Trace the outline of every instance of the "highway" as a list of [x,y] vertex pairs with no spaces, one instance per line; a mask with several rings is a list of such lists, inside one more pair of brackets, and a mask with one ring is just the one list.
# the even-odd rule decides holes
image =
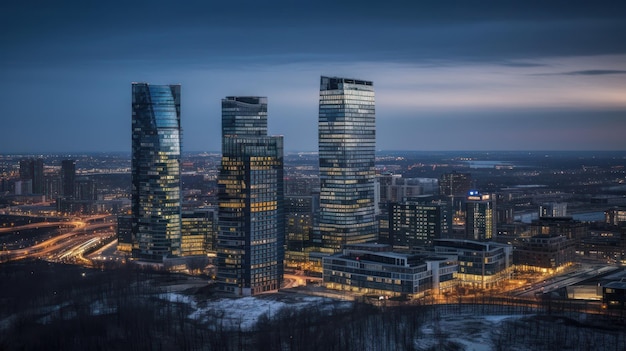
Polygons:
[[537,294],[548,293],[562,288],[568,286],[574,285],[597,276],[619,269],[619,267],[609,266],[592,265],[590,266],[586,266],[572,272],[538,281],[529,285],[512,290],[509,295],[517,297],[528,298],[532,298]]
[[[66,225],[75,226],[70,232],[58,235],[28,247],[10,250],[6,250],[0,251],[0,262],[12,261],[30,258],[35,258],[58,262],[65,262],[70,261],[82,264],[91,264],[91,261],[83,257],[84,252],[102,244],[102,240],[108,240],[114,238],[115,234],[113,224],[108,222],[94,223],[87,223],[96,220],[106,218],[100,215],[95,218],[87,218],[83,221],[62,222]],[[32,227],[33,223],[27,225],[13,228],[13,230],[26,229],[23,227]]]

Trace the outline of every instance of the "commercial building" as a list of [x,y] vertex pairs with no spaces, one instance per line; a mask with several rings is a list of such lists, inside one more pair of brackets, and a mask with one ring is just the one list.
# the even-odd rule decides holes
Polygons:
[[117,217],[117,238],[118,242],[117,246],[117,250],[122,252],[126,252],[130,253],[132,251],[133,239],[132,229],[133,217],[130,215],[121,215]]
[[206,255],[210,253],[215,253],[215,247],[217,220],[217,212],[211,209],[199,209],[191,211],[183,211],[181,223],[181,256],[187,256]]
[[21,194],[44,194],[44,167],[42,158],[30,158],[20,160],[20,165],[19,172],[20,180],[23,182],[31,181],[31,188],[27,188],[25,192],[21,192]]
[[61,165],[61,185],[62,187],[61,192],[61,196],[69,198],[74,196],[75,185],[76,171],[76,160],[62,160]]
[[221,167],[218,179],[218,203],[217,274],[218,286],[221,291],[242,295],[250,295],[277,290],[280,286],[283,276],[285,230],[284,225],[283,146],[283,136],[267,136],[267,97],[228,97],[222,100],[222,156]]
[[349,245],[340,253],[329,256],[323,258],[323,284],[330,289],[348,291],[361,294],[374,295],[417,297],[423,296],[426,291],[432,291],[435,295],[451,288],[455,285],[454,276],[458,269],[455,257],[447,255],[411,255],[392,252],[390,246],[377,244],[360,244],[358,245]]
[[380,189],[380,202],[382,207],[384,207],[389,203],[402,201],[404,198],[420,196],[426,194],[435,194],[438,182],[437,179],[431,178],[404,178],[400,175],[386,173],[378,176],[377,179]]
[[622,227],[626,227],[626,206],[617,206],[609,209],[605,211],[605,223],[615,226]]
[[497,235],[496,212],[496,199],[494,194],[482,194],[476,191],[470,191],[466,197],[465,208],[465,239],[469,240],[488,241],[493,239]]
[[564,236],[575,241],[577,245],[587,234],[588,228],[586,224],[571,217],[541,217],[537,220],[533,220],[530,226],[531,236],[538,235]]
[[509,278],[513,267],[512,262],[512,247],[509,245],[491,242],[484,242],[454,239],[439,239],[434,241],[435,253],[439,255],[456,255],[458,259],[458,264],[459,270],[455,277],[459,279],[460,284],[467,285],[479,288],[492,288],[496,286],[501,282]]
[[473,187],[473,181],[470,173],[462,173],[454,171],[440,175],[438,183],[439,187],[439,194],[444,197],[447,197],[453,210],[461,216],[464,212],[465,208],[463,206],[466,196]]
[[472,188],[472,178],[470,173],[461,173],[455,171],[451,172],[442,174],[439,178],[439,194],[443,196],[450,197],[464,198],[467,194]]
[[162,262],[165,257],[181,255],[181,196],[180,173],[181,150],[180,97],[180,85],[152,85],[145,83],[132,83],[132,161],[131,180],[132,210],[133,258],[158,262]]
[[447,203],[443,202],[432,202],[405,201],[397,203],[391,203],[389,206],[389,222],[391,243],[395,249],[404,249],[411,250],[415,248],[421,248],[432,247],[434,239],[447,238],[452,226],[452,213]]
[[626,308],[626,279],[622,279],[618,281],[612,281],[607,283],[602,286],[602,302],[603,306],[610,310],[619,310],[623,312]]
[[575,245],[574,241],[563,236],[553,235],[535,235],[517,247],[514,251],[514,263],[518,269],[538,271],[549,273],[554,273],[566,267],[574,262],[575,256]]
[[565,217],[567,213],[567,203],[547,202],[549,203],[544,203],[540,205],[539,212],[539,217]]
[[368,81],[334,77],[321,77],[319,108],[319,160],[320,182],[320,210],[314,240],[320,246],[323,253],[339,253],[344,245],[376,241],[378,233],[378,228],[375,210],[375,107],[373,83]]

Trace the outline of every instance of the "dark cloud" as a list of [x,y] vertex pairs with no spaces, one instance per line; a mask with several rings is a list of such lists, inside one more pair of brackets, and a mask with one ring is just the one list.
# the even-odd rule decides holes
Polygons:
[[558,73],[556,74],[567,75],[589,75],[593,76],[598,75],[609,75],[622,74],[626,74],[626,70],[608,70],[596,69],[594,70],[587,70],[575,71],[562,73]]
[[[418,78],[406,82],[401,67],[456,66],[477,63],[484,68],[488,63],[498,72],[527,67],[554,74],[556,67],[544,66],[545,58],[626,54],[626,1],[539,1],[465,0],[432,2],[391,0],[385,1],[258,1],[246,0],[220,1],[192,0],[176,2],[170,0],[110,1],[70,1],[25,0],[0,3],[0,80],[4,83],[0,95],[0,115],[6,135],[0,135],[0,151],[75,150],[128,150],[130,143],[130,81],[183,84],[183,126],[186,130],[184,142],[186,150],[219,148],[219,98],[228,95],[267,95],[270,100],[270,124],[284,134],[287,147],[314,150],[316,146],[316,87],[320,74],[342,75],[371,74],[355,68],[362,62],[373,68],[396,67],[395,76],[377,80],[377,97],[384,97],[383,87],[404,85],[406,89],[455,90],[472,89],[455,81],[430,81],[427,86]],[[516,145],[500,146],[506,139],[472,138],[470,131],[482,130],[485,135],[515,130],[501,125],[495,116],[489,124],[473,113],[450,124],[465,127],[448,134],[436,134],[448,126],[445,119],[420,126],[420,119],[405,123],[397,108],[379,111],[379,146],[385,148],[408,148],[414,131],[430,130],[423,138],[432,142],[414,148],[462,148],[466,139],[469,148],[523,148],[523,136]],[[621,74],[622,65],[568,66],[563,73],[583,76]],[[543,127],[521,115],[515,116],[523,126]],[[303,95],[306,102],[293,103],[290,91]],[[595,139],[586,144],[578,143],[571,147],[596,147]],[[615,124],[607,124],[609,131],[618,130]],[[547,136],[542,145],[553,147]],[[454,136],[450,142],[440,135]],[[619,135],[608,140],[623,140]]]
[[423,2],[397,1],[374,2],[362,1],[269,1],[185,1],[177,3],[169,1],[114,1],[103,2],[65,1],[6,2],[0,12],[0,40],[4,51],[0,62],[11,67],[27,65],[43,61],[52,66],[107,62],[114,65],[131,61],[156,61],[163,64],[213,64],[249,62],[271,64],[289,62],[294,60],[418,62],[435,59],[439,60],[509,62],[548,56],[617,54],[626,52],[626,6],[623,1],[602,1],[591,3],[580,1],[530,1],[518,2],[486,1],[469,2],[465,1]]
[[613,75],[617,75],[626,74],[626,70],[599,69],[591,69],[589,70],[582,70],[563,72],[557,72],[541,73],[529,74],[536,76],[598,76]]

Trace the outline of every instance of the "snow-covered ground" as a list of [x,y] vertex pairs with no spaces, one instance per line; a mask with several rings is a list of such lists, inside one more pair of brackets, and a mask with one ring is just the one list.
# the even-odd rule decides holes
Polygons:
[[226,298],[197,302],[192,296],[176,293],[166,293],[158,296],[167,301],[188,304],[194,311],[188,317],[205,323],[211,319],[219,318],[223,322],[222,326],[225,328],[234,328],[244,330],[248,330],[253,327],[261,315],[266,314],[270,317],[274,316],[277,312],[286,307],[295,308],[303,308],[315,306],[318,309],[331,311],[335,309],[340,309],[352,307],[352,302],[334,300],[329,298],[313,296],[297,295],[279,298],[274,295],[262,295],[258,297]]
[[418,349],[436,349],[439,344],[443,341],[456,344],[463,350],[468,351],[486,351],[493,350],[491,331],[501,325],[503,321],[526,317],[529,315],[491,315],[479,316],[467,314],[459,315],[442,315],[437,319],[427,323],[421,328],[422,336],[416,340],[416,345]]

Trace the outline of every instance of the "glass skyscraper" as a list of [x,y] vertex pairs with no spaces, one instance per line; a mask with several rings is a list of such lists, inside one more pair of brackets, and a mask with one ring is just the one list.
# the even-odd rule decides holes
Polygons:
[[319,158],[320,180],[320,208],[315,240],[321,245],[323,251],[331,253],[339,252],[343,245],[360,243],[377,240],[378,231],[375,210],[375,105],[373,83],[369,81],[332,77],[321,77],[319,108]]
[[218,184],[218,200],[219,204],[217,250],[217,279],[220,290],[240,295],[252,295],[268,291],[277,290],[280,286],[283,275],[284,248],[283,179],[283,136],[267,136],[267,99],[263,97],[228,97],[222,100],[222,158]]
[[132,83],[132,227],[133,245],[132,254],[136,259],[161,262],[166,256],[180,255],[181,237],[181,195],[180,172],[181,142],[180,109],[180,85],[150,85],[146,83]]

